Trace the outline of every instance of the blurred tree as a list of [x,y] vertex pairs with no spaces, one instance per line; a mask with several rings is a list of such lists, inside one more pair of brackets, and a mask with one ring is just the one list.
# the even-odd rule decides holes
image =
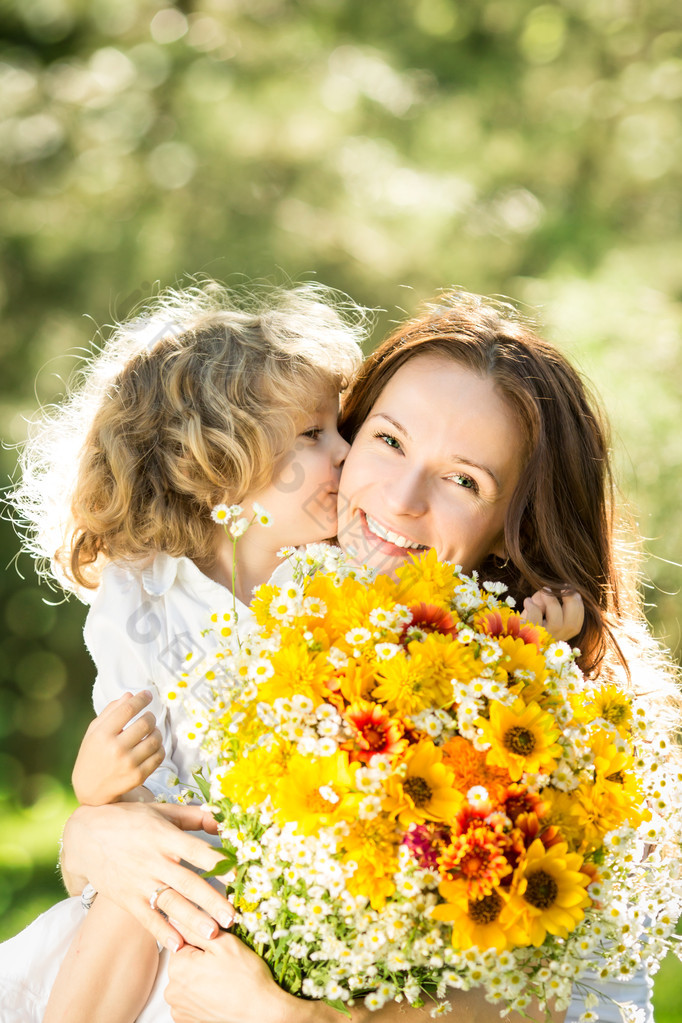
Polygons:
[[[681,158],[682,20],[668,0],[478,0],[374,0],[198,0],[166,5],[160,0],[5,0],[0,9],[0,230],[2,238],[0,424],[8,444],[20,442],[35,404],[57,400],[97,327],[125,314],[153,287],[198,271],[229,281],[253,278],[299,279],[316,276],[383,310],[377,334],[439,288],[455,282],[485,293],[505,294],[530,306],[594,381],[612,417],[623,486],[650,541],[651,619],[656,629],[679,647],[682,474],[682,359],[679,342],[682,319]],[[0,849],[0,906],[8,907],[6,934],[54,896],[50,865],[43,895],[37,862],[51,864],[50,838],[66,810],[70,764],[88,715],[92,668],[80,638],[84,609],[37,586],[27,557],[12,565],[19,543],[5,524],[0,539],[7,569],[0,579],[4,627],[0,640],[1,796],[7,809]],[[11,840],[12,811],[45,837],[42,846]],[[5,479],[13,472],[14,453],[7,448],[0,462]]]

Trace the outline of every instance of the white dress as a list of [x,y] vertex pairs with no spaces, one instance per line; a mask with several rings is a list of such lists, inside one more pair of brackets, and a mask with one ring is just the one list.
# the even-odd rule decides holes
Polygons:
[[[192,663],[211,656],[212,642],[200,634],[210,625],[210,614],[233,609],[232,593],[206,576],[189,559],[157,554],[145,563],[132,565],[110,564],[105,568],[86,620],[84,638],[98,670],[92,697],[96,713],[125,692],[149,689],[154,697],[148,709],[155,714],[166,755],[163,763],[145,783],[155,794],[173,798],[175,778],[181,785],[191,781],[192,771],[200,761],[200,751],[185,738],[182,715],[170,714],[162,695],[186,666],[187,653],[192,653]],[[0,1023],[40,1023],[58,970],[85,913],[79,896],[60,901],[12,939],[0,944]],[[162,953],[154,992],[140,1019],[141,1023],[172,1023],[169,1008],[162,995],[166,984],[166,956]],[[236,600],[240,631],[251,617],[248,607]]]
[[[212,612],[232,609],[232,596],[226,589],[203,575],[190,559],[158,554],[145,567],[107,566],[86,621],[84,637],[98,669],[93,695],[96,712],[128,690],[151,689],[154,698],[149,708],[156,716],[166,754],[163,764],[145,783],[155,794],[172,795],[172,780],[188,781],[199,758],[198,750],[184,739],[181,720],[170,714],[160,695],[178,675],[190,651],[194,661],[210,654],[210,641],[201,639]],[[40,1023],[60,965],[85,914],[78,896],[59,902],[11,940],[0,944],[0,1023]],[[586,986],[615,1000],[632,1002],[643,1011],[636,1023],[653,1023],[649,978],[642,970],[632,982],[604,984],[595,978],[585,978]],[[172,1023],[169,1007],[162,996],[167,984],[167,951],[162,951],[153,991],[137,1023]],[[620,1023],[620,1013],[613,1001],[602,1001],[595,1011],[602,1023]],[[564,1023],[576,1023],[586,1008],[581,995],[575,994]],[[248,628],[249,608],[237,602],[240,629]],[[281,566],[272,581],[283,582],[288,574],[288,565]]]

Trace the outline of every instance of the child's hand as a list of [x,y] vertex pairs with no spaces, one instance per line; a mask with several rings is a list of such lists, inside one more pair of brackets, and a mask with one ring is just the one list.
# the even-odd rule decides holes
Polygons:
[[94,806],[116,801],[143,783],[164,760],[164,751],[154,715],[150,712],[143,714],[126,728],[128,724],[152,699],[151,693],[144,691],[134,695],[127,693],[106,706],[103,712],[90,723],[82,742],[72,775],[73,788],[80,803]]
[[576,637],[581,631],[585,617],[583,602],[579,593],[569,588],[562,590],[560,598],[555,596],[550,589],[546,588],[533,594],[533,596],[525,599],[521,617],[525,620],[544,627],[555,639],[567,641]]

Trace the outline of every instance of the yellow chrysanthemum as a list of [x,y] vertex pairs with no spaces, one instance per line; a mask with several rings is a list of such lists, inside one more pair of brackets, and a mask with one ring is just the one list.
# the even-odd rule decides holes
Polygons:
[[582,722],[590,722],[600,718],[615,726],[621,735],[625,737],[630,733],[632,721],[632,710],[630,698],[620,689],[612,684],[604,685],[588,698],[581,694],[572,695],[571,702],[576,720]]
[[434,548],[420,555],[411,555],[409,560],[397,570],[399,597],[399,602],[408,605],[422,602],[433,603],[439,601],[449,601],[455,586],[460,580],[454,566],[446,562],[439,562]]
[[352,815],[361,796],[354,792],[354,770],[345,752],[339,751],[330,757],[316,758],[295,754],[289,761],[285,771],[277,781],[271,793],[276,820],[282,825],[294,821],[300,834],[313,834],[321,827],[330,826],[348,814]]
[[422,740],[407,751],[403,763],[405,772],[404,776],[395,773],[387,781],[384,808],[393,818],[397,818],[405,828],[412,823],[422,823],[427,820],[446,821],[451,820],[465,799],[453,786],[453,774],[442,762],[442,751],[429,740]]
[[626,821],[634,827],[651,818],[650,811],[644,806],[644,796],[632,774],[619,780],[598,776],[594,783],[581,785],[573,792],[574,808],[573,813],[582,835],[581,851],[586,852],[598,848],[602,843],[603,837],[606,833],[619,827]]
[[582,857],[576,853],[569,853],[566,843],[559,842],[546,849],[540,839],[535,839],[518,865],[511,887],[509,901],[502,912],[502,923],[509,931],[509,935],[514,944],[540,946],[548,933],[565,939],[584,916],[584,909],[591,901],[585,889],[591,878],[581,871]]
[[573,793],[568,793],[548,787],[543,790],[542,797],[547,805],[547,812],[544,821],[548,826],[555,826],[567,843],[569,850],[580,852],[584,855],[589,849],[585,841],[584,823],[581,819],[581,811]]
[[260,804],[270,794],[285,770],[291,755],[292,744],[284,742],[276,742],[268,748],[259,748],[251,751],[247,754],[242,753],[231,769],[221,776],[220,788],[223,795],[232,801],[246,807]]
[[369,899],[373,909],[380,910],[395,891],[394,876],[398,869],[398,849],[401,836],[394,822],[381,817],[366,820],[356,818],[344,838],[344,861],[354,861],[358,867],[346,883],[351,894],[364,896]]
[[314,653],[309,650],[306,644],[294,635],[293,642],[283,643],[282,647],[271,655],[270,659],[275,673],[270,679],[259,686],[259,700],[271,703],[279,697],[286,698],[296,694],[310,697],[316,705],[325,700],[329,692],[329,684],[334,674],[334,669],[327,659],[326,651]]
[[517,672],[522,670],[530,672],[534,677],[536,687],[540,686],[547,677],[547,670],[545,657],[535,644],[526,642],[521,638],[508,635],[496,639],[502,649],[503,657],[500,667],[508,676],[512,676]]
[[348,653],[352,653],[352,649],[344,640],[345,635],[354,628],[366,628],[369,621],[370,613],[379,608],[390,609],[397,603],[396,586],[393,580],[385,576],[378,576],[372,584],[368,585],[349,578],[344,579],[341,584],[330,590],[328,585],[320,590],[317,578],[313,580],[308,592],[324,600],[327,610],[325,617],[321,620],[333,643]]
[[375,668],[373,664],[365,661],[350,659],[344,667],[338,670],[332,684],[337,687],[348,704],[352,704],[358,700],[367,698],[375,686]]
[[465,682],[476,676],[480,670],[480,664],[471,648],[458,643],[448,636],[432,632],[422,641],[411,641],[405,651],[401,651],[389,660],[381,663],[376,672],[377,685],[371,695],[374,700],[385,703],[400,716],[408,716],[428,707],[440,707],[452,705],[452,678]]
[[475,723],[483,732],[484,741],[491,744],[486,756],[487,764],[507,769],[512,781],[518,781],[525,772],[535,773],[552,771],[556,765],[556,759],[561,753],[561,748],[555,741],[559,734],[555,719],[532,700],[527,706],[519,696],[509,707],[493,700],[490,705],[490,721],[479,717]]
[[447,897],[447,901],[434,907],[429,914],[432,918],[450,923],[452,927],[452,946],[461,951],[475,946],[482,950],[493,948],[499,953],[512,946],[503,921],[503,912],[507,896],[501,889],[496,889],[484,896],[469,899],[464,886],[453,887]]

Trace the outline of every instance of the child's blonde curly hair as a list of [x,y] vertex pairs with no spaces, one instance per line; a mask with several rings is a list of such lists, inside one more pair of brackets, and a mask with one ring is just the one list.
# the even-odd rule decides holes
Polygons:
[[276,457],[292,445],[303,414],[317,406],[321,395],[343,390],[361,360],[360,344],[364,336],[367,314],[344,296],[316,284],[237,297],[213,281],[185,288],[164,290],[130,321],[120,323],[80,373],[81,381],[62,404],[39,414],[21,455],[21,480],[11,497],[27,549],[40,561],[39,570],[85,598],[98,584],[103,566],[109,560],[138,559],[156,551],[203,560],[212,556],[216,529],[209,512],[218,502],[235,502],[270,483]]

